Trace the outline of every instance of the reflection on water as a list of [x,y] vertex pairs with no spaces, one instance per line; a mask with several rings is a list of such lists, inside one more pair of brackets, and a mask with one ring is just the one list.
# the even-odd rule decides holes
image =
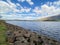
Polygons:
[[46,22],[34,21],[7,21],[5,22],[9,23],[23,27],[31,30],[32,31],[34,31],[40,34],[43,34],[54,38],[59,41],[60,41],[60,22]]

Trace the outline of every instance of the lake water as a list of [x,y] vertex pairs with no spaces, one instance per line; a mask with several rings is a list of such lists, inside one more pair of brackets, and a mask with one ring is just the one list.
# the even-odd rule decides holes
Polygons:
[[60,41],[60,22],[49,22],[45,21],[47,22],[35,21],[5,21],[8,23],[16,25],[24,28],[29,29],[32,31],[39,33],[37,34],[42,34],[53,38],[57,40],[58,41]]

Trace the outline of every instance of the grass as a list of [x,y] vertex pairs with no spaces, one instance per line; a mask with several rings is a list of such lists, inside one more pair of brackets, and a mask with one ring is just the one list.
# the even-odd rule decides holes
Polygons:
[[0,21],[0,45],[7,45],[5,38],[6,38],[6,34],[5,36],[6,31],[6,27],[4,23],[5,22]]

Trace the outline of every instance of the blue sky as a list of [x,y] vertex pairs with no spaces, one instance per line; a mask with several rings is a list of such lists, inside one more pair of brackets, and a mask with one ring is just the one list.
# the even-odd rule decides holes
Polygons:
[[0,0],[0,14],[2,17],[2,19],[14,19],[12,18],[17,19],[22,19],[20,20],[24,19],[22,20],[26,19],[25,20],[29,19],[27,20],[42,18],[40,17],[52,16],[60,14],[60,0]]

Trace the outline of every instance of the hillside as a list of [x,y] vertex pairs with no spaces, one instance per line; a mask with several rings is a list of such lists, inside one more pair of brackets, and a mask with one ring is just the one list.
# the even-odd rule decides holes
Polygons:
[[5,32],[6,34],[6,29],[5,22],[0,20],[0,45],[7,45],[6,40],[5,39],[6,37]]
[[56,16],[47,17],[39,19],[37,20],[48,21],[60,21],[60,15],[54,15]]

